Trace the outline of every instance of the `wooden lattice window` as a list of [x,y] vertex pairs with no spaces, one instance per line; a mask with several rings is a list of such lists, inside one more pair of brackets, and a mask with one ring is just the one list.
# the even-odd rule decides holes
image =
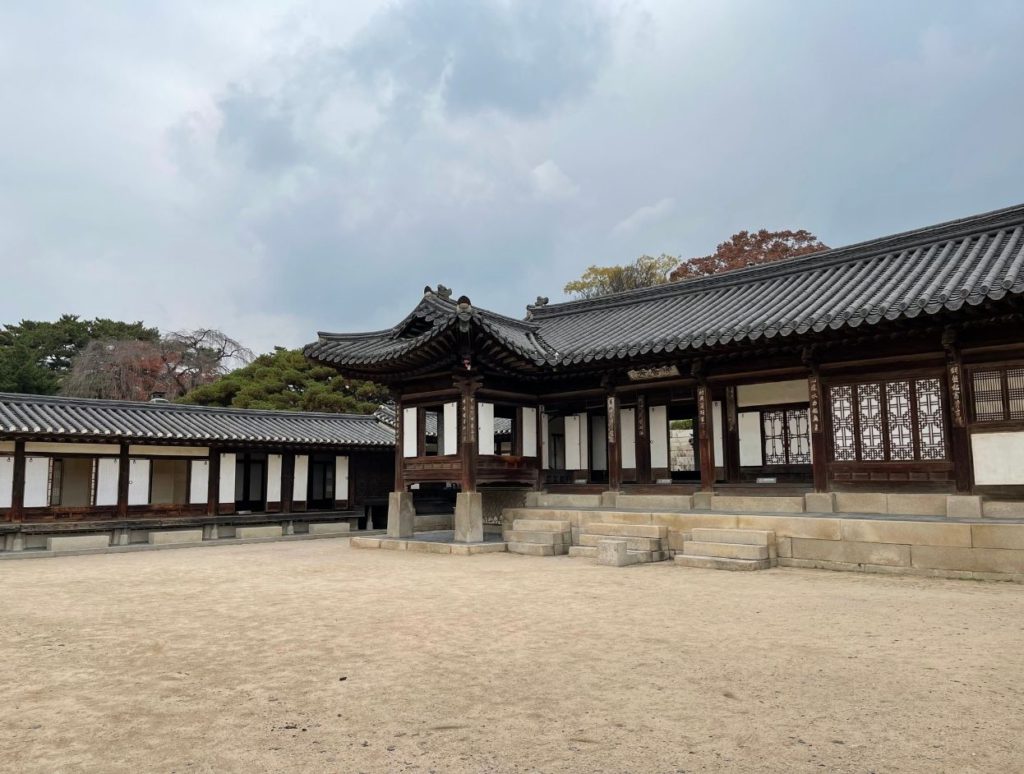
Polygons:
[[973,371],[972,376],[972,390],[974,417],[977,422],[1016,421],[1024,421],[1024,367],[1008,367]]
[[872,382],[831,386],[829,393],[830,398],[833,458],[837,462],[903,462],[947,460],[948,454],[944,400],[941,381],[938,377]]
[[762,423],[763,457],[764,465],[794,465],[811,463],[809,408],[795,408],[762,410],[761,415]]

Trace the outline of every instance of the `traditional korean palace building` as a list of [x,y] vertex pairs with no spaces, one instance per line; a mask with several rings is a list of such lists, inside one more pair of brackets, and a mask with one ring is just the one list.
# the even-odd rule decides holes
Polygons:
[[355,334],[321,333],[305,354],[352,377],[389,384],[397,399],[395,472],[388,527],[393,537],[413,534],[409,489],[445,488],[457,491],[455,541],[480,541],[495,510],[489,498],[517,514],[513,505],[685,509],[741,513],[792,512],[804,515],[852,513],[952,521],[1024,514],[1024,404],[1024,205],[802,257],[594,299],[552,304],[540,297],[520,320],[489,311],[443,288],[429,288],[408,315],[389,330]]
[[[133,543],[192,542],[217,538],[273,537],[306,532],[329,534],[350,526],[368,526],[374,502],[384,502],[393,478],[394,430],[375,416],[228,409],[170,404],[0,394],[0,550],[92,548]],[[377,521],[385,521],[382,508]]]

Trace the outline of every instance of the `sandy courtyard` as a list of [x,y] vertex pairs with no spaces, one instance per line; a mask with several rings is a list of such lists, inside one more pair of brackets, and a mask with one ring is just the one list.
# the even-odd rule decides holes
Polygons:
[[461,557],[351,549],[343,539],[0,562],[1,770],[13,772],[120,772],[647,771],[1010,772],[1024,769],[1024,587],[1009,584],[903,578],[785,569],[746,574],[682,569],[667,563],[618,569],[566,557],[538,558],[501,554]]

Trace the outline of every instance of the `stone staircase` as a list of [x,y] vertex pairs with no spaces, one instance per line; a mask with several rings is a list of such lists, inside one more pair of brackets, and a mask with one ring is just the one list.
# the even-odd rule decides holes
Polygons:
[[559,520],[516,519],[513,523],[513,529],[505,532],[503,536],[507,544],[507,552],[537,556],[551,556],[569,553],[572,540],[570,522]]
[[[569,556],[597,558],[601,563],[621,566],[625,564],[647,563],[668,560],[667,527],[643,524],[601,523],[594,522],[581,527],[578,545],[571,546],[568,551]],[[624,552],[611,546],[605,549],[607,553],[603,557],[601,549],[608,544],[625,544]]]
[[777,565],[775,531],[742,529],[693,528],[690,539],[684,540],[682,553],[677,552],[674,558],[675,563],[687,567],[732,570],[755,570],[766,569]]

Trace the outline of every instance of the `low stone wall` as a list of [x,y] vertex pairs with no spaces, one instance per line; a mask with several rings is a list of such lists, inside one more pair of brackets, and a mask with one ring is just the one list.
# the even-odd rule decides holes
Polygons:
[[574,543],[578,545],[581,527],[593,522],[658,525],[667,527],[669,550],[680,553],[693,528],[715,528],[773,530],[776,536],[779,565],[883,573],[896,573],[961,578],[1024,581],[1024,523],[960,522],[919,519],[832,517],[791,515],[648,512],[546,508],[510,509],[505,518],[569,521]]

